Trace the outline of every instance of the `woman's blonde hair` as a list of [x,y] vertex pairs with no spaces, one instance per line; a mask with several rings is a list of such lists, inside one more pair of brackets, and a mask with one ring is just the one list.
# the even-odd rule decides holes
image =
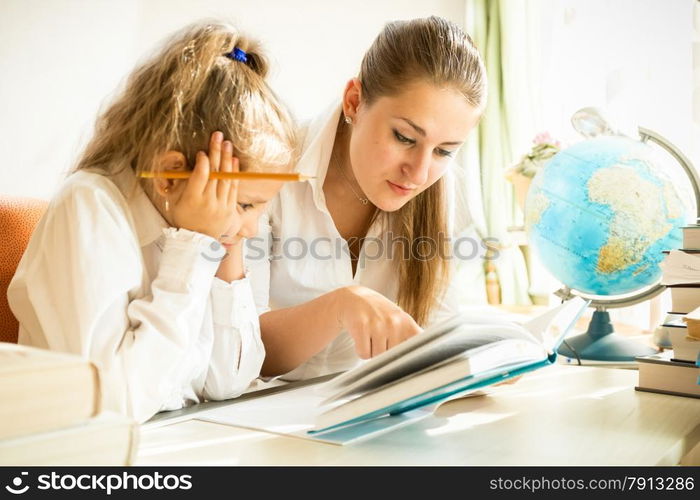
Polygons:
[[[197,150],[207,151],[211,133],[218,130],[233,143],[234,154],[240,161],[240,170],[287,170],[293,163],[296,144],[293,122],[284,107],[265,82],[269,64],[260,51],[259,44],[228,25],[214,23],[197,23],[184,29],[165,42],[156,55],[135,70],[128,79],[124,89],[97,120],[94,135],[74,170],[90,169],[112,175],[114,165],[128,165],[136,172],[155,170],[157,155],[169,150],[180,151],[186,156],[189,169],[193,168]],[[236,48],[245,51],[247,61],[243,62],[227,56]]]
[[[362,99],[369,106],[379,97],[397,95],[409,85],[417,81],[425,81],[439,87],[448,87],[459,91],[471,105],[480,110],[486,106],[486,74],[483,62],[471,39],[456,25],[444,19],[433,17],[388,23],[377,37],[363,59],[359,76],[362,87]],[[399,241],[407,241],[413,248],[397,261],[399,277],[398,304],[420,324],[426,323],[439,298],[444,294],[449,278],[449,247],[444,179],[441,179],[396,211],[382,215],[388,218],[390,228]],[[436,252],[430,252],[430,258],[420,258],[422,245],[427,242]]]

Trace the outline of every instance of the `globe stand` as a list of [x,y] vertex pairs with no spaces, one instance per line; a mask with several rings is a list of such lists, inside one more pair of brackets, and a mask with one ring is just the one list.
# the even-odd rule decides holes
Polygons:
[[634,357],[655,354],[656,350],[638,342],[624,338],[615,333],[610,318],[609,312],[603,308],[597,308],[594,312],[586,332],[566,340],[566,343],[561,345],[558,350],[558,354],[572,358],[579,358],[583,360],[607,362],[625,362],[634,361]]

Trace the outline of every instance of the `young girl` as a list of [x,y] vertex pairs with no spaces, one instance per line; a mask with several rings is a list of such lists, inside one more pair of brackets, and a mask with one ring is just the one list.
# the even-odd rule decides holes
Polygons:
[[[438,17],[389,23],[375,40],[362,61],[359,76],[348,81],[341,100],[307,127],[297,170],[315,179],[284,187],[261,222],[265,232],[271,234],[273,259],[249,263],[262,269],[254,275],[256,292],[263,306],[268,288],[270,309],[260,319],[267,355],[263,369],[265,375],[286,374],[286,378],[304,378],[345,370],[364,359],[375,356],[421,331],[421,327],[451,313],[457,306],[447,290],[449,282],[449,164],[481,116],[486,101],[486,78],[484,65],[470,38],[452,23]],[[310,258],[301,259],[286,252],[292,239],[303,238]]]
[[[242,262],[242,240],[255,235],[259,213],[282,185],[276,181],[209,180],[209,172],[245,170],[284,171],[290,166],[295,146],[292,120],[264,81],[268,67],[255,42],[224,25],[208,24],[190,27],[166,42],[161,51],[132,74],[123,92],[97,121],[95,134],[71,176],[57,194],[34,233],[8,291],[9,304],[20,323],[19,342],[53,350],[77,353],[94,361],[101,371],[104,406],[144,421],[160,410],[176,409],[205,399],[218,400],[238,396],[258,376],[264,356],[256,310]],[[141,179],[140,173],[163,170],[193,170],[189,180]]]

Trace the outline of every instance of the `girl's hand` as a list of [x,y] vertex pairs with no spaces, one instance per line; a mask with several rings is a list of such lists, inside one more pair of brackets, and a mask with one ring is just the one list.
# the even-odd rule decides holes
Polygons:
[[220,262],[215,276],[220,279],[228,283],[245,278],[245,272],[243,258],[243,250],[244,240],[242,239],[230,245],[225,245],[226,249],[226,255]]
[[223,180],[209,179],[209,171],[238,171],[239,167],[238,159],[233,157],[232,142],[223,140],[223,134],[217,131],[212,134],[210,142],[209,153],[198,152],[193,172],[178,195],[173,193],[177,198],[172,204],[172,214],[174,226],[208,235],[218,240],[224,235],[238,232],[241,225],[240,217],[236,208],[237,202],[238,180]]
[[[233,196],[233,215],[230,226],[221,236],[222,243],[226,249],[226,254],[220,263],[216,273],[216,277],[229,283],[244,278],[243,250],[244,240],[237,235],[241,227],[242,221],[238,207],[237,200],[238,185],[239,181],[235,181],[235,192],[230,195]],[[237,158],[231,156],[231,154],[226,155],[222,155],[219,168],[213,167],[214,171],[218,170],[226,172],[230,171],[235,172],[239,172],[239,162]],[[232,144],[228,141],[224,141],[223,148],[225,150]],[[227,244],[223,240],[229,241]],[[218,188],[222,188],[219,184]],[[233,243],[229,242],[233,239]]]
[[342,326],[352,337],[355,343],[355,349],[360,358],[367,359],[378,355],[422,331],[420,327],[409,314],[405,312],[397,305],[376,291],[360,286],[350,286],[339,290],[341,294],[338,299],[338,319]]

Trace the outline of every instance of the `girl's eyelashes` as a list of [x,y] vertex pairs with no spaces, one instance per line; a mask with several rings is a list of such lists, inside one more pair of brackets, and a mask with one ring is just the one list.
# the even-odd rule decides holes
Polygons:
[[246,211],[253,208],[254,206],[253,204],[247,203],[238,203],[239,207],[244,211]]
[[393,129],[393,133],[396,139],[400,142],[404,144],[415,144],[416,141],[407,137],[403,135],[395,129]]

